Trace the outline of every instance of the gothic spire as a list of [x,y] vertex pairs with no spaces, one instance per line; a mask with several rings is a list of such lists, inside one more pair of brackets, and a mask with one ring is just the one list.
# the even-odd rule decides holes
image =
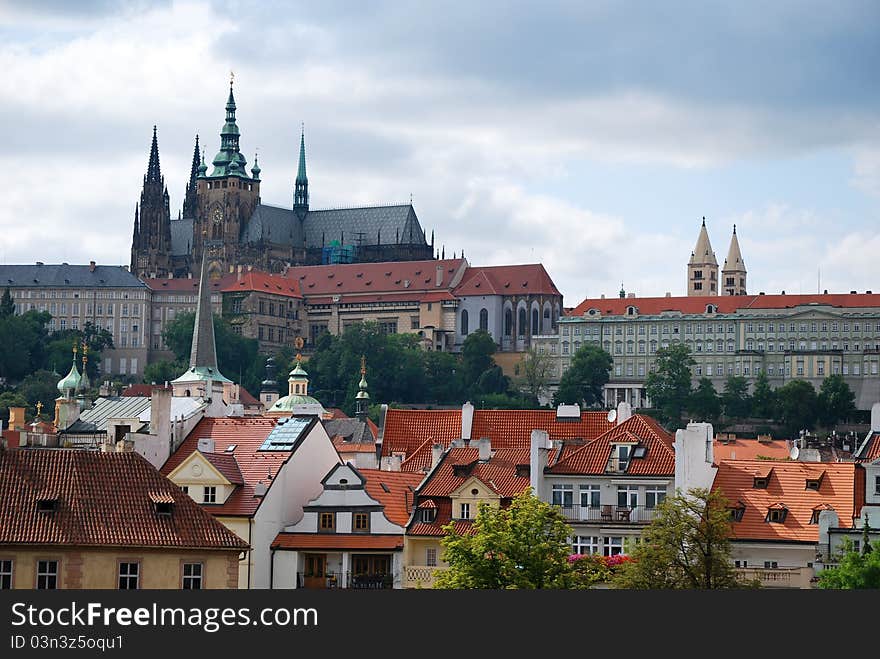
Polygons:
[[189,180],[186,186],[182,216],[188,218],[194,218],[197,213],[197,179],[199,175],[201,161],[200,157],[199,142],[199,136],[196,134],[190,175]]
[[705,217],[703,217],[701,228],[696,245],[691,258],[691,263],[696,264],[707,264],[717,266],[716,258],[710,242],[705,222]]
[[162,178],[160,168],[157,139],[157,128],[155,124],[153,130],[153,134],[150,154],[149,158],[147,174],[145,179],[145,183],[162,183]]
[[211,301],[211,290],[207,264],[207,250],[203,250],[199,286],[199,295],[195,312],[194,331],[191,347],[190,368],[205,367],[217,371],[217,363]]
[[304,125],[301,132],[301,139],[298,170],[295,185],[294,205],[293,207],[295,211],[308,212],[308,181],[306,171],[306,162],[304,138]]

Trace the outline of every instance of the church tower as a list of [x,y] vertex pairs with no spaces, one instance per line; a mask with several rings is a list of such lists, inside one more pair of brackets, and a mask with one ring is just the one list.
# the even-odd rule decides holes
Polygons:
[[718,296],[718,264],[710,243],[704,217],[695,248],[691,255],[688,267],[688,296]]
[[722,269],[722,290],[724,295],[747,295],[746,283],[747,273],[742,257],[736,231],[736,226],[734,223],[728,254]]
[[196,134],[190,176],[186,186],[182,214],[182,218],[189,219],[196,218],[198,210],[198,178],[200,161],[199,138]]
[[295,185],[294,200],[293,209],[300,221],[304,220],[309,208],[308,189],[308,181],[306,173],[306,167],[304,137],[304,127],[301,133],[301,140],[298,169]]
[[166,277],[171,271],[171,238],[169,196],[160,168],[156,126],[154,126],[147,173],[144,177],[142,193],[135,209],[134,227],[131,254],[131,272],[138,277]]
[[239,129],[236,123],[236,107],[233,91],[233,84],[231,79],[226,108],[226,119],[220,133],[221,141],[220,149],[212,161],[213,169],[209,175],[204,161],[200,164],[197,179],[198,210],[193,225],[193,246],[191,263],[193,268],[202,261],[203,253],[208,252],[208,277],[216,278],[231,271],[240,260],[242,239],[247,223],[260,201],[260,189],[259,170],[256,164],[249,177],[246,169],[247,162],[239,147]]

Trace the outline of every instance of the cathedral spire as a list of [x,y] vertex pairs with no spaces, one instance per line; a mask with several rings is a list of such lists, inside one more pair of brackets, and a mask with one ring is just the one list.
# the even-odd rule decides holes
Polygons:
[[298,214],[302,214],[308,211],[308,181],[306,171],[306,162],[304,138],[304,125],[301,131],[301,139],[297,177],[295,182],[294,209]]
[[191,166],[191,170],[189,180],[186,186],[182,215],[184,218],[194,218],[197,213],[197,179],[199,175],[201,162],[199,144],[199,137],[197,133],[195,137],[195,142]]
[[236,120],[236,105],[233,92],[233,78],[231,74],[229,92],[225,108],[225,122],[221,130],[221,143],[220,150],[215,156],[212,162],[214,168],[210,177],[224,177],[230,174],[246,177],[246,166],[247,162],[244,156],[240,151],[239,139],[240,135]]
[[217,363],[211,301],[211,288],[208,270],[207,251],[203,251],[199,285],[199,294],[195,314],[193,339],[191,345],[190,368],[203,367],[217,371]]
[[147,171],[143,178],[143,186],[139,202],[136,207],[131,256],[131,271],[136,277],[153,276],[166,276],[170,270],[171,241],[169,195],[161,172],[158,148],[157,128],[154,124]]
[[747,295],[747,290],[746,284],[747,278],[747,271],[742,256],[736,230],[736,225],[734,224],[727,257],[724,262],[722,269],[723,293],[729,295]]
[[157,138],[157,126],[154,124],[151,148],[148,165],[148,168],[145,180],[146,183],[162,183],[162,178],[160,168]]

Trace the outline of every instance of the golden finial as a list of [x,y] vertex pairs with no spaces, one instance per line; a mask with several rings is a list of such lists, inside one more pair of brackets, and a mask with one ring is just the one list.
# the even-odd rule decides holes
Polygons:
[[74,357],[75,357],[78,351],[78,345],[76,341],[74,341],[73,346],[73,351]]
[[41,401],[38,401],[36,405],[37,415],[38,416],[40,416],[43,405]]
[[366,356],[362,355],[361,362],[361,370],[360,370],[362,377],[365,376],[366,370],[365,361],[365,357]]
[[296,355],[296,359],[297,363],[300,363],[301,361],[301,353],[297,353]]
[[232,86],[234,81],[234,73],[231,69],[230,74],[230,86]]

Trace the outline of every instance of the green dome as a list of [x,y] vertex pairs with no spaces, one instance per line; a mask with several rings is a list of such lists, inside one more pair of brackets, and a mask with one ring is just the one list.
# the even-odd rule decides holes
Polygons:
[[308,395],[295,394],[286,396],[277,400],[269,410],[271,412],[276,411],[291,412],[294,410],[294,406],[305,405],[321,405],[319,401]]
[[63,394],[67,391],[72,391],[76,390],[81,381],[81,377],[77,369],[75,357],[70,370],[70,372],[64,378],[57,383],[58,390]]
[[297,360],[296,367],[288,374],[292,377],[307,377],[308,373],[302,368],[301,363]]

